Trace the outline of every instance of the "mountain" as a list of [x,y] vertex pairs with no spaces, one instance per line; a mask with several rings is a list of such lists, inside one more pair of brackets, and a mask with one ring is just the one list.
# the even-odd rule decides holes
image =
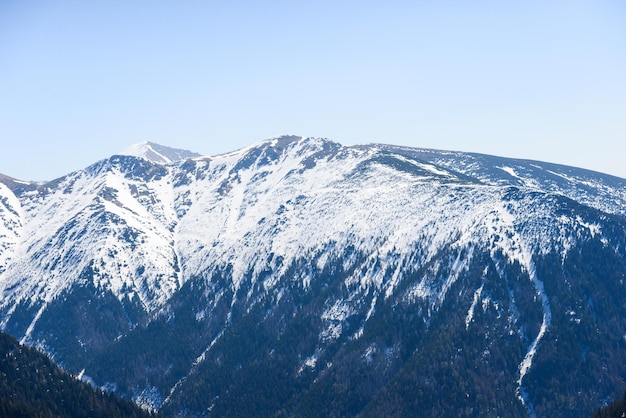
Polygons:
[[376,144],[346,147],[330,140],[284,136],[221,155],[158,163],[146,155],[116,155],[37,188],[1,187],[0,313],[1,329],[43,351],[69,371],[102,388],[169,415],[192,416],[588,416],[626,391],[626,180],[585,170],[542,162]]
[[202,156],[199,154],[191,151],[172,148],[153,143],[149,141],[145,141],[128,147],[119,154],[123,155],[140,157],[154,163],[162,164],[166,164]]
[[0,416],[7,417],[152,417],[156,415],[147,412],[128,401],[121,400],[111,395],[95,389],[86,383],[77,380],[53,364],[47,357],[36,350],[20,345],[14,338],[0,332],[0,372],[3,377],[0,381]]

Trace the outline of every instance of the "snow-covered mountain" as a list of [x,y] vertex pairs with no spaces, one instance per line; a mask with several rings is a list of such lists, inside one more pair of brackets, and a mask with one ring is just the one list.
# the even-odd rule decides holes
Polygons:
[[200,154],[191,151],[178,149],[164,146],[148,141],[144,141],[142,142],[128,147],[121,152],[120,155],[134,156],[143,158],[154,163],[163,164],[167,164],[201,156]]
[[623,281],[626,274],[626,180],[557,164],[378,144],[346,147],[328,140],[287,136],[268,140],[231,153],[207,157],[146,142],[45,185],[28,188],[0,184],[0,318],[3,330],[45,351],[70,370],[142,404],[169,413],[230,415],[258,410],[261,399],[264,413],[362,415],[412,414],[418,409],[430,414],[509,415],[586,415],[626,388],[626,289]]

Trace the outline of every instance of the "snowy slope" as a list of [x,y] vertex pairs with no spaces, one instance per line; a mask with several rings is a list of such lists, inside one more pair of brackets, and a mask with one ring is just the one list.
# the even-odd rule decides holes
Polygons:
[[[606,182],[607,177],[557,166],[545,168],[534,163],[508,162],[502,159],[484,164],[485,157],[383,146],[344,147],[325,140],[288,137],[268,141],[228,154],[162,166],[153,160],[168,162],[193,155],[146,142],[130,148],[128,152],[149,160],[143,163],[128,157],[116,157],[63,178],[42,189],[23,193],[20,198],[24,214],[19,217],[8,209],[5,223],[24,224],[24,233],[13,263],[7,266],[1,282],[2,289],[14,289],[2,299],[5,305],[27,298],[49,300],[72,283],[88,265],[96,268],[95,283],[104,283],[120,298],[137,296],[148,312],[162,305],[189,276],[208,275],[217,268],[232,265],[232,283],[235,290],[247,274],[254,280],[269,267],[279,277],[294,260],[326,251],[319,264],[320,269],[334,252],[355,244],[360,252],[372,254],[378,270],[349,280],[383,287],[387,295],[392,294],[398,278],[383,283],[383,276],[394,269],[401,270],[409,257],[412,263],[424,264],[445,245],[465,246],[472,240],[488,241],[519,224],[531,225],[541,207],[527,206],[512,213],[511,204],[504,199],[508,185],[554,194],[561,194],[612,213],[624,212],[624,181],[610,178],[618,187]],[[526,260],[525,248],[565,249],[573,244],[560,230],[573,222],[565,218],[551,221],[552,234],[522,234],[514,247],[502,247],[513,259]],[[425,249],[418,260],[413,252],[417,246]],[[536,176],[537,170],[551,173],[548,178]],[[5,246],[16,246],[15,234],[9,240]],[[8,205],[21,206],[15,199]]]
[[[94,285],[109,289],[120,299],[136,299],[149,312],[162,303],[179,287],[176,271],[176,256],[172,247],[172,231],[173,213],[169,207],[161,204],[163,184],[156,173],[149,184],[142,178],[132,178],[127,170],[142,170],[141,162],[131,157],[114,157],[108,160],[62,178],[42,189],[24,193],[20,197],[22,208],[22,238],[16,245],[12,260],[2,275],[3,303],[11,311],[11,305],[24,301],[41,307],[23,337],[27,338],[41,313],[49,302],[78,281],[86,269],[92,269]],[[148,172],[154,167],[147,165]]]
[[385,149],[393,150],[463,174],[487,184],[499,186],[514,186],[530,188],[563,195],[579,202],[602,210],[611,213],[626,214],[626,180],[609,175],[573,167],[538,161],[505,158],[479,154],[381,145]]
[[[360,252],[373,254],[372,262],[378,269],[364,276],[347,279],[366,287],[370,285],[383,286],[386,294],[393,293],[396,282],[382,283],[386,273],[401,268],[410,256],[414,264],[424,264],[445,245],[467,246],[472,240],[490,240],[495,235],[514,230],[516,224],[526,224],[537,215],[533,206],[514,206],[505,199],[509,189],[490,185],[472,184],[450,171],[373,148],[360,149],[336,148],[330,152],[323,150],[330,145],[323,140],[305,140],[282,144],[269,144],[194,164],[194,175],[206,171],[206,178],[179,188],[178,192],[190,200],[176,209],[185,213],[176,227],[178,249],[186,275],[206,274],[218,266],[232,265],[232,284],[236,289],[247,274],[253,283],[268,266],[279,277],[294,260],[313,256],[331,246],[339,252],[351,244]],[[555,219],[550,226],[558,238],[556,243],[553,236],[531,233],[521,236],[515,246],[500,245],[512,259],[527,260],[526,248],[565,248],[571,243],[559,232],[565,219]],[[333,251],[327,251],[318,268],[323,269],[325,260],[332,260]],[[415,259],[414,249],[419,246],[424,249],[421,259]],[[199,252],[196,248],[211,248],[210,252]],[[303,164],[303,156],[311,156]]]
[[0,275],[4,272],[11,261],[15,247],[19,240],[21,235],[22,219],[21,206],[19,201],[8,187],[0,182]]

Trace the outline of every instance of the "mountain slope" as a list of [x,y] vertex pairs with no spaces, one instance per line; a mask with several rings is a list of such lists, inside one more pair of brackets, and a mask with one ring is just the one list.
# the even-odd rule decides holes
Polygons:
[[249,415],[253,413],[299,415],[477,415],[586,416],[624,391],[626,372],[625,242],[626,180],[559,165],[478,155],[379,145],[347,147],[322,139],[280,137],[220,156],[192,158],[163,165],[142,157],[115,156],[34,190],[15,191],[9,207],[19,207],[11,238],[0,256],[8,260],[0,278],[2,327],[6,331],[45,350],[72,372],[84,372],[94,383],[169,414]]
[[57,367],[45,356],[33,349],[20,345],[14,338],[0,332],[0,372],[3,377],[0,381],[0,415],[7,417],[106,417],[149,417],[154,415],[142,410],[130,402],[121,400],[97,390],[84,383],[77,380]]
[[406,155],[457,171],[491,185],[524,187],[564,195],[584,204],[612,213],[618,213],[624,216],[626,209],[626,191],[624,179],[583,169],[537,161],[504,158],[479,154],[419,149],[381,145],[382,148],[394,149]]
[[11,260],[11,256],[18,241],[21,233],[21,206],[18,200],[8,187],[0,183],[0,268],[0,274],[2,274]]

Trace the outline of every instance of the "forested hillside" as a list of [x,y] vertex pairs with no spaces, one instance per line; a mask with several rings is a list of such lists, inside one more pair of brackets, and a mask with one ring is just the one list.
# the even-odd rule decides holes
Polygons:
[[614,402],[610,405],[602,409],[595,414],[593,418],[621,418],[626,417],[626,392],[623,398]]
[[120,399],[111,394],[97,390],[73,377],[58,367],[48,358],[36,350],[19,344],[17,340],[6,334],[0,332],[0,417],[142,417],[155,417],[129,401]]

